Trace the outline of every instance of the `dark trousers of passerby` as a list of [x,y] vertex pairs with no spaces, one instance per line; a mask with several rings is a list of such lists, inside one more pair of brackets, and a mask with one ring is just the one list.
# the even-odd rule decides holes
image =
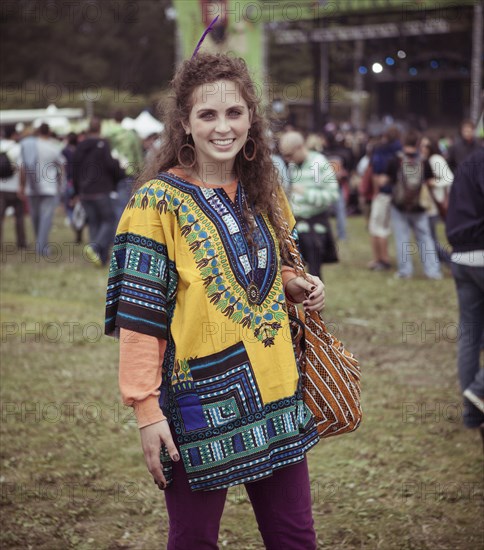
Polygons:
[[24,216],[24,204],[22,200],[16,192],[0,191],[0,244],[3,244],[3,225],[6,209],[12,206],[14,210],[16,238],[17,248],[26,248],[26,238]]
[[[66,215],[72,227],[74,208],[72,201],[75,193],[72,180],[68,180],[62,199]],[[76,238],[76,243],[78,244],[82,243],[82,235],[83,229],[76,229],[74,226],[73,228]]]
[[[244,485],[250,500],[266,550],[315,550],[316,542],[311,506],[311,491],[306,457],[304,460],[275,470],[271,476]],[[169,536],[167,550],[214,550],[218,548],[217,542],[220,522],[227,494],[227,488],[207,491],[191,491],[182,461],[172,462],[173,484],[165,490],[165,496],[169,519]]]
[[332,263],[338,262],[338,257],[336,245],[331,226],[327,212],[324,212],[307,219],[297,219],[305,230],[301,230],[298,235],[299,241],[299,248],[307,267],[309,273],[316,276],[321,277],[322,265]]
[[86,213],[89,232],[89,237],[91,246],[98,254],[103,264],[107,263],[110,249],[113,243],[115,234],[117,221],[114,203],[114,201],[109,194],[102,194],[94,196],[88,196],[81,197],[81,201]]
[[310,274],[321,277],[323,252],[327,238],[325,234],[316,234],[316,237],[310,233],[299,233],[299,247],[304,260],[307,265],[307,269]]
[[[482,399],[484,399],[484,368],[480,368],[480,360],[481,344],[484,328],[484,267],[470,266],[452,262],[451,267],[455,282],[459,306],[458,373],[462,391],[469,390]],[[463,419],[464,425],[469,428],[478,428],[484,421],[484,413],[475,406],[467,399],[464,400]]]

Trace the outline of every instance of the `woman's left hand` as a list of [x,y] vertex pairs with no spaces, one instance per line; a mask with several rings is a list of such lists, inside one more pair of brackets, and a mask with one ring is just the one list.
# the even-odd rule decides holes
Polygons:
[[289,280],[286,285],[286,290],[296,303],[302,303],[306,311],[320,311],[324,308],[325,300],[325,288],[323,283],[318,277],[307,274],[306,278],[299,276]]

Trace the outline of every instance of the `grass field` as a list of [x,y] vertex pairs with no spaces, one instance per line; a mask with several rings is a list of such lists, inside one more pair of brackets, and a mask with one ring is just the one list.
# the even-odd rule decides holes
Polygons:
[[[70,244],[71,235],[59,212],[51,236],[58,243],[53,261],[41,261],[32,254],[21,254],[4,247],[1,268],[2,343],[1,348],[1,549],[164,549],[168,524],[163,495],[155,486],[144,464],[137,428],[130,410],[120,405],[117,383],[117,342],[102,336],[106,271],[95,269],[82,258],[82,247]],[[376,549],[389,550],[463,550],[484,548],[483,477],[482,446],[478,432],[465,430],[460,423],[461,400],[456,375],[457,308],[453,281],[447,271],[443,281],[428,281],[418,274],[413,280],[397,280],[387,273],[370,273],[366,268],[370,251],[363,218],[351,218],[349,228],[350,240],[340,246],[341,263],[324,268],[327,291],[326,321],[360,360],[363,373],[363,424],[355,433],[323,441],[308,454],[319,548],[337,550]],[[263,548],[244,489],[230,489],[220,533],[220,546],[240,550]],[[12,219],[6,221],[6,241],[13,241]]]

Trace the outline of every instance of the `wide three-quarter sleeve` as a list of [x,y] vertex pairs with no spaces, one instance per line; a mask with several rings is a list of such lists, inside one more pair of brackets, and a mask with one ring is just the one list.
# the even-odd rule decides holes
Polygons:
[[119,329],[123,328],[163,339],[167,338],[169,319],[169,312],[175,300],[178,278],[176,269],[174,243],[174,215],[163,208],[165,191],[159,182],[151,182],[137,191],[126,208],[119,223],[114,243],[110,266],[106,302],[105,333],[112,336],[119,336]]

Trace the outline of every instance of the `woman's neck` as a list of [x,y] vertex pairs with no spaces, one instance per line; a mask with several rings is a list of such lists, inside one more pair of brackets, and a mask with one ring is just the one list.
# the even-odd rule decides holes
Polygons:
[[222,186],[231,184],[235,178],[235,175],[233,169],[233,163],[228,164],[220,163],[214,164],[216,163],[203,163],[199,165],[195,165],[192,169],[185,170],[191,177],[209,185],[220,185]]

